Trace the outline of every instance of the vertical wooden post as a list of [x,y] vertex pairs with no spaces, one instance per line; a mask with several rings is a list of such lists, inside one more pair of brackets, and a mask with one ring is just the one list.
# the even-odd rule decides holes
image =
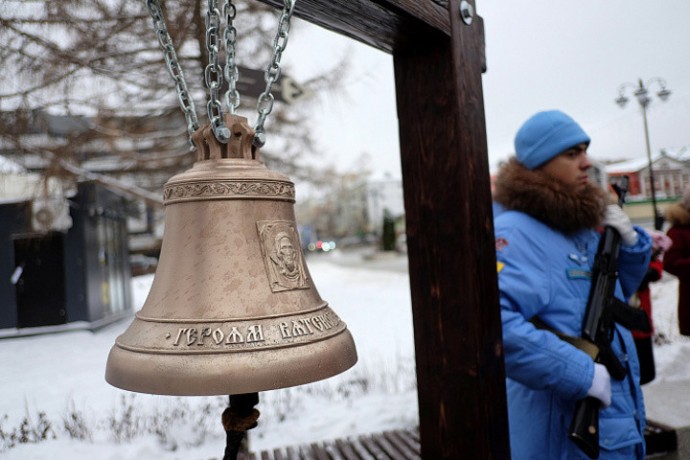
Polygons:
[[394,58],[406,219],[416,356],[422,457],[429,460],[450,459],[505,459],[510,457],[508,435],[501,327],[496,276],[496,264],[481,75],[483,62],[483,23],[477,15],[469,26],[462,21],[458,0],[450,0],[451,38],[435,33],[417,37],[414,44],[394,51]]

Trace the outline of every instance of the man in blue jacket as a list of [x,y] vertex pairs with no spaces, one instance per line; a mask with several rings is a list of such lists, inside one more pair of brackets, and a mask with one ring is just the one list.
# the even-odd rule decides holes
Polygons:
[[622,244],[619,256],[619,280],[615,295],[623,300],[635,292],[645,272],[650,257],[651,239],[642,229],[633,226],[625,214],[601,188],[590,182],[587,172],[591,165],[586,152],[591,139],[574,120],[560,111],[539,112],[524,123],[515,137],[516,156],[502,166],[496,178],[494,198],[501,213],[494,217],[506,371],[511,450],[513,459],[547,460],[587,458],[567,436],[575,404],[580,399],[590,395],[601,401],[599,428],[601,459],[643,459],[645,414],[643,399],[639,384],[639,365],[631,332],[616,324],[611,347],[626,369],[626,377],[620,381],[611,379],[605,367],[593,361],[589,355],[558,337],[555,332],[579,338],[591,283],[591,272],[603,225],[611,225],[621,234]]

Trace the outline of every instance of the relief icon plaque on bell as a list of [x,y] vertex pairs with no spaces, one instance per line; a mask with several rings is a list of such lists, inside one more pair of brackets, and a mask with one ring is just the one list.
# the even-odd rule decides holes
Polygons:
[[297,289],[308,289],[307,279],[308,280],[299,246],[299,239],[293,222],[287,221],[258,221],[257,225],[262,245],[261,245],[267,272],[270,281],[271,291],[276,292]]

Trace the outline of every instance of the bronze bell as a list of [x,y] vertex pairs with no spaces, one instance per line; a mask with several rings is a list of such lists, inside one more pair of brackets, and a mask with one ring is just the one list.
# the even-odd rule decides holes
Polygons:
[[253,131],[242,116],[225,115],[232,137],[226,145],[217,142],[208,126],[199,130],[194,135],[198,158],[192,168],[171,178],[164,186],[165,228],[159,264],[149,293],[144,305],[126,331],[118,337],[109,354],[105,379],[116,387],[137,392],[168,395],[220,395],[249,393],[298,385],[323,379],[345,371],[356,363],[357,355],[353,340],[345,324],[319,295],[312,281],[301,251],[293,207],[295,199],[294,185],[286,176],[267,169],[252,146]]

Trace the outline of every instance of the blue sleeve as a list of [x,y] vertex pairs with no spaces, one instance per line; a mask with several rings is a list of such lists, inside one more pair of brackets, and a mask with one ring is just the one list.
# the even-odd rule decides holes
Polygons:
[[498,224],[496,228],[498,271],[506,374],[510,378],[534,390],[551,390],[564,399],[579,399],[585,396],[592,382],[594,370],[593,361],[588,355],[560,339],[552,332],[536,328],[529,320],[547,308],[550,302],[551,277],[555,276],[549,268],[549,262],[552,258],[543,240],[537,244],[535,233],[515,227],[502,229]]
[[623,294],[626,299],[633,295],[639,287],[646,272],[650,261],[651,256],[652,240],[648,233],[639,227],[635,226],[635,229],[638,234],[638,242],[633,246],[629,246],[621,245],[621,249],[619,253],[619,279]]

